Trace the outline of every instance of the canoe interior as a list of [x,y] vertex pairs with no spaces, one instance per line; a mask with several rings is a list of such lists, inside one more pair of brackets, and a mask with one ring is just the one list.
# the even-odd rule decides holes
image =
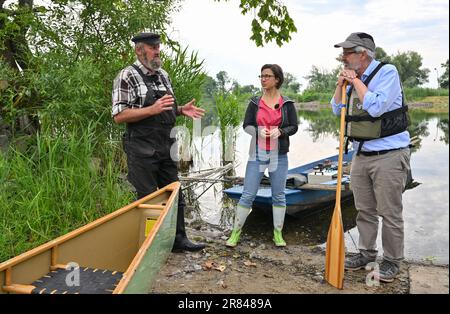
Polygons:
[[[175,234],[174,221],[177,215],[172,213],[177,203],[179,183],[177,183],[176,188],[167,189],[158,191],[76,230],[0,264],[0,293],[5,293],[6,282],[21,285],[29,285],[56,268],[75,262],[82,269],[86,268],[122,272],[127,271],[145,242],[149,246],[146,235],[154,240],[157,236],[160,227],[165,225],[164,219],[170,214],[172,229],[169,235],[165,235],[166,246],[173,244]],[[134,263],[132,271],[132,276],[139,267],[139,263]],[[128,285],[122,285],[122,293]],[[127,284],[132,280],[128,279]]]

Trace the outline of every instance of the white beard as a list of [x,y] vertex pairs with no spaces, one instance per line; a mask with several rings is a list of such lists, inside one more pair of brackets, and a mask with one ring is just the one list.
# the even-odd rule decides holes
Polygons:
[[143,61],[142,63],[148,68],[153,71],[159,71],[161,68],[161,59],[158,57],[156,57],[151,60],[148,59],[146,55],[143,56]]
[[354,64],[349,64],[349,62],[346,66],[347,69],[352,70],[353,70],[358,73],[359,69],[361,68],[361,64],[356,65]]

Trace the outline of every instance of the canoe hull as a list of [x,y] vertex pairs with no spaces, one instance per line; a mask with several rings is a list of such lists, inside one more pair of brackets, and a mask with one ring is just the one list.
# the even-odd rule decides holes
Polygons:
[[156,233],[152,241],[152,245],[150,245],[136,269],[134,275],[126,287],[123,293],[128,294],[147,294],[150,290],[155,278],[158,274],[160,269],[165,263],[170,253],[173,246],[176,232],[176,224],[178,205],[178,196],[177,196],[167,214],[160,227]]
[[[106,288],[102,286],[99,292],[85,289],[90,283],[85,286],[81,281],[78,285],[80,293],[147,293],[156,275],[170,253],[175,237],[176,221],[178,205],[179,182],[175,182],[145,197],[69,233],[0,264],[0,293],[36,293],[37,285],[45,278],[57,277],[60,270],[67,269],[68,264],[76,272],[91,272],[93,276],[99,276],[96,272],[120,274],[117,281]],[[62,279],[61,289],[67,291],[55,291],[55,293],[75,293],[76,289]],[[49,293],[44,289],[40,293]],[[74,268],[79,265],[79,269]]]

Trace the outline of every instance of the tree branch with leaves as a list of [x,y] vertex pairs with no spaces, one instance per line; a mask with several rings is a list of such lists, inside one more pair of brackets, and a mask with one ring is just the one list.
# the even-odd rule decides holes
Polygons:
[[[253,40],[258,47],[275,40],[275,41],[279,47],[291,40],[291,34],[297,32],[297,29],[293,20],[290,16],[287,7],[279,1],[273,0],[266,0],[262,1],[258,0],[240,0],[240,4],[239,6],[243,15],[254,12],[254,17],[251,23],[252,33],[251,40]],[[214,0],[218,2],[230,0]]]

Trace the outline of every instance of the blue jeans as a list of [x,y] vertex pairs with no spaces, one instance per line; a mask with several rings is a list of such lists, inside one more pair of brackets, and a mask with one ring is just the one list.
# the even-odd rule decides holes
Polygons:
[[244,182],[244,187],[243,192],[238,204],[247,208],[251,207],[255,198],[262,178],[264,174],[265,169],[269,169],[269,175],[271,183],[272,201],[273,206],[286,206],[285,188],[288,169],[288,161],[287,154],[269,153],[263,152],[259,152],[256,158],[250,158],[247,164]]

